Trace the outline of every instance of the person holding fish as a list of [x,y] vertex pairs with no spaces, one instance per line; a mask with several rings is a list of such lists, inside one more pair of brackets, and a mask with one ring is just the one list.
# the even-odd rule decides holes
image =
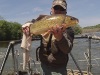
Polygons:
[[[62,23],[61,25],[57,24],[56,25],[51,27],[47,32],[41,34],[42,38],[42,43],[39,50],[39,58],[41,63],[41,67],[43,71],[43,75],[67,75],[67,69],[66,71],[68,60],[69,60],[68,53],[70,53],[71,49],[72,51],[74,36],[74,32],[72,28],[71,27],[67,27],[66,29],[66,23]],[[54,15],[58,14],[62,14],[66,15],[67,13],[67,5],[66,0],[54,0],[52,5],[51,12],[50,11],[51,16]],[[23,26],[23,34],[25,34],[25,35],[30,37],[31,39],[31,36],[29,36],[30,32],[29,34],[30,30],[30,25],[33,23],[28,23],[24,25]],[[38,23],[38,20],[42,20],[40,19],[46,16],[41,16],[43,17],[39,17],[37,21]]]

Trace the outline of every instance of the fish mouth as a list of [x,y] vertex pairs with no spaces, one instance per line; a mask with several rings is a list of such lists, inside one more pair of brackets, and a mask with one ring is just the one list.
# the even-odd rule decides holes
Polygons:
[[76,20],[77,23],[79,23],[79,20],[77,18],[73,17],[71,17],[71,20]]
[[78,18],[76,22],[78,25],[79,21]]
[[79,19],[76,18],[77,23],[79,23]]
[[79,20],[75,18],[74,20],[76,21],[74,21],[77,25],[79,22]]

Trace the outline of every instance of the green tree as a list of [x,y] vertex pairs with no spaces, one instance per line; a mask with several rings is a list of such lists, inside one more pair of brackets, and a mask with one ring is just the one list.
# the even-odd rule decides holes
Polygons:
[[82,27],[81,29],[80,25],[75,25],[77,26],[73,26],[74,31],[76,35],[79,34],[83,33],[82,32]]
[[2,41],[3,40],[7,39],[7,36],[9,38],[9,36],[6,35],[8,35],[8,31],[10,34],[8,23],[7,25],[7,21],[3,20],[1,20],[0,23],[0,28],[1,34],[0,32],[1,37],[0,35]]
[[4,20],[0,20],[0,40],[16,40],[21,38],[22,33],[21,28],[21,24],[20,24],[16,22],[9,22]]
[[19,23],[15,22],[13,23],[11,23],[12,29],[12,33],[11,31],[12,35],[12,38],[15,39],[21,39],[22,32],[21,29],[21,25]]

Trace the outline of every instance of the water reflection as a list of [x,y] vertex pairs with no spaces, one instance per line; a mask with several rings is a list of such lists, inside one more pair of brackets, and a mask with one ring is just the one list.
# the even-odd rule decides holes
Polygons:
[[9,41],[0,41],[0,48],[7,48],[8,47]]

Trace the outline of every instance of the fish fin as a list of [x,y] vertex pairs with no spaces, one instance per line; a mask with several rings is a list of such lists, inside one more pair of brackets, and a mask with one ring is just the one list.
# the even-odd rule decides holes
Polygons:
[[35,20],[38,21],[42,19],[47,16],[49,15],[39,15],[39,17]]

